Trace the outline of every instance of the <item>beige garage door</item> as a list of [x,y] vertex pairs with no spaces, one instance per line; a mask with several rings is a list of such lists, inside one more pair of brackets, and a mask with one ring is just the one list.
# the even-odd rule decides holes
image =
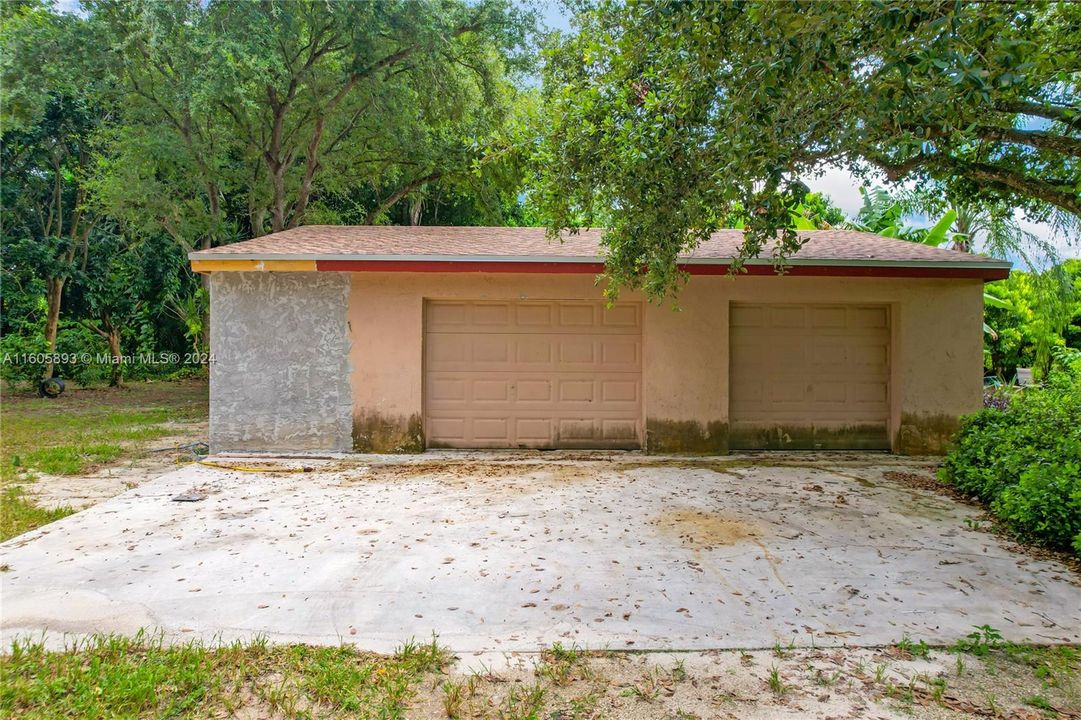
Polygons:
[[737,449],[888,449],[890,308],[878,305],[732,304],[730,314],[730,446]]
[[641,305],[629,303],[606,309],[602,302],[574,301],[430,301],[426,302],[425,346],[425,406],[427,443],[431,447],[485,448],[635,448],[640,446],[641,410]]

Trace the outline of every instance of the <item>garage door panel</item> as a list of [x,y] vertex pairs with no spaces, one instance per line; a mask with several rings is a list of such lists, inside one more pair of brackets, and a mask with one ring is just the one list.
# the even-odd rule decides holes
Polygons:
[[550,328],[553,321],[553,306],[548,303],[541,304],[525,303],[520,303],[515,306],[515,319],[518,326],[525,327]]
[[832,366],[836,366],[846,363],[848,358],[847,347],[843,344],[833,343],[827,343],[820,341],[814,341],[812,346],[811,357],[813,363],[821,365]]
[[793,381],[775,380],[769,384],[769,401],[780,410],[795,403],[801,403],[805,401],[808,386],[802,381]]
[[607,309],[603,303],[578,301],[521,301],[450,302],[450,309],[444,311],[442,301],[426,302],[425,359],[425,405],[427,437],[433,446],[472,447],[639,447],[641,420],[641,306],[626,302]]
[[518,441],[545,443],[551,442],[552,436],[552,421],[547,418],[518,418],[515,422],[516,431],[515,436]]
[[830,329],[845,328],[847,312],[844,307],[823,307],[819,306],[811,309],[812,327],[819,329]]
[[583,379],[579,380],[561,380],[559,383],[559,399],[560,403],[571,403],[592,402],[594,399],[594,381],[591,379]]
[[470,307],[467,303],[459,302],[444,302],[437,305],[429,305],[426,310],[426,323],[430,326],[437,325],[441,328],[448,329],[456,327],[463,328],[468,326],[469,320]]
[[805,326],[807,308],[803,306],[771,306],[768,311],[769,321],[769,327],[776,328],[801,328]]
[[884,307],[873,308],[863,307],[855,307],[850,310],[850,318],[849,323],[850,327],[855,328],[887,329],[888,325],[888,310]]
[[730,315],[730,445],[734,448],[813,448],[817,447],[888,448],[889,384],[889,309],[885,306],[859,305],[732,305]]
[[505,303],[476,303],[473,307],[473,313],[472,322],[478,325],[505,328],[509,323],[511,309],[509,305]]
[[641,363],[641,341],[635,337],[608,337],[599,340],[601,362],[607,371],[616,372],[631,372],[636,373],[640,371]]
[[765,308],[761,306],[742,306],[732,305],[730,312],[730,327],[737,328],[762,327],[765,323]]
[[551,402],[554,396],[553,389],[554,381],[548,378],[538,379],[526,379],[519,377],[516,382],[516,400],[520,403],[538,402],[547,403]]
[[519,337],[516,342],[516,349],[515,358],[519,366],[532,366],[545,367],[550,366],[554,362],[556,349],[551,341],[543,337]]
[[559,326],[564,327],[593,328],[597,323],[597,316],[599,309],[594,303],[578,303],[566,302],[560,304],[558,308]]
[[639,394],[640,384],[636,379],[631,378],[623,380],[604,380],[600,382],[601,388],[601,400],[605,403],[627,403],[638,404],[640,400]]
[[472,418],[472,428],[473,434],[478,440],[485,441],[509,441],[510,437],[510,419],[506,417],[498,417],[494,418]]
[[850,383],[853,402],[867,405],[872,404],[878,405],[876,412],[888,411],[888,387],[886,383],[880,382],[874,382],[872,383]]
[[847,398],[846,383],[842,382],[819,382],[812,385],[813,402],[817,403],[840,404],[844,404]]
[[558,341],[559,350],[558,355],[560,364],[570,369],[578,365],[580,370],[582,366],[590,367],[596,364],[598,359],[596,343],[593,338],[586,336],[562,338]]
[[870,366],[876,369],[883,369],[887,367],[888,363],[888,349],[886,345],[882,344],[870,344],[852,343],[849,349],[848,363],[855,369],[861,366]]
[[641,325],[641,306],[637,304],[624,304],[602,309],[602,326],[617,330],[626,330],[637,335]]
[[429,420],[428,430],[430,434],[441,438],[446,442],[463,441],[467,437],[466,426],[466,421],[461,418],[433,418]]
[[471,382],[472,391],[471,396],[472,401],[477,402],[490,402],[505,403],[511,399],[511,383],[505,379],[478,379]]
[[637,423],[632,420],[615,420],[601,420],[602,439],[614,441],[628,441],[635,442],[637,434]]
[[557,423],[559,438],[571,441],[576,441],[595,439],[597,435],[594,418],[578,418],[576,419],[560,419]]
[[430,399],[436,403],[463,403],[468,401],[469,395],[468,391],[469,385],[468,379],[443,374],[433,377],[430,389]]
[[473,337],[470,347],[471,353],[470,362],[474,365],[491,365],[496,366],[505,365],[512,359],[511,344],[510,339],[500,335]]

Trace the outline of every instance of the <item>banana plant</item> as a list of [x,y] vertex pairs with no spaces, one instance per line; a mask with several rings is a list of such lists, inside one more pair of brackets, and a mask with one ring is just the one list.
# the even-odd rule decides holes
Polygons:
[[[984,291],[983,296],[985,306],[988,306],[1012,311],[1013,307],[1010,302]],[[988,323],[984,322],[983,327],[984,333],[993,339],[998,339],[998,334]]]
[[950,231],[957,218],[957,211],[950,209],[929,229],[926,232],[920,240],[922,244],[937,247],[948,241],[952,243],[956,242],[956,233]]

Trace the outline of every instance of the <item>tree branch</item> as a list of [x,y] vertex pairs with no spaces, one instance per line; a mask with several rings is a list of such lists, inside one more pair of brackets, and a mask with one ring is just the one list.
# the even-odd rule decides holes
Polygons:
[[1008,169],[985,163],[967,162],[944,157],[948,166],[976,181],[996,185],[1021,194],[1041,200],[1077,216],[1081,217],[1081,199],[1074,191],[1066,190],[1042,179],[1028,176]]
[[414,180],[401,187],[371,210],[365,217],[363,224],[368,225],[373,224],[378,217],[392,207],[411,192],[424,184],[438,179],[443,176],[441,172],[436,171],[425,176]]
[[1076,157],[1081,157],[1081,139],[1039,130],[1023,130],[1012,128],[1002,128],[990,126],[978,126],[974,129],[976,134],[985,139],[1012,142],[1037,148],[1049,150]]
[[1061,122],[1074,129],[1081,129],[1081,107],[1064,105],[1047,104],[1022,100],[1004,101],[995,103],[995,110],[1008,113],[1031,115]]

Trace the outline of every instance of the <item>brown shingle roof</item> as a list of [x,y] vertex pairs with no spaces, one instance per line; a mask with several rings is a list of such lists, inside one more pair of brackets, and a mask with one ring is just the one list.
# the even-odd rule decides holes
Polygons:
[[[483,258],[528,261],[596,260],[604,256],[600,241],[603,231],[598,229],[584,230],[575,235],[566,235],[562,243],[547,240],[543,228],[401,226],[339,226],[313,225],[300,227],[246,241],[191,253],[190,259],[219,259],[281,260],[290,259],[343,260],[413,259],[472,260]],[[974,264],[997,267],[1009,267],[1009,263],[981,256],[851,230],[816,230],[798,232],[808,241],[790,260],[802,264],[870,264],[939,265]],[[686,257],[693,262],[723,261],[736,255],[743,238],[742,230],[719,230]],[[762,262],[769,262],[769,253],[764,251]]]

